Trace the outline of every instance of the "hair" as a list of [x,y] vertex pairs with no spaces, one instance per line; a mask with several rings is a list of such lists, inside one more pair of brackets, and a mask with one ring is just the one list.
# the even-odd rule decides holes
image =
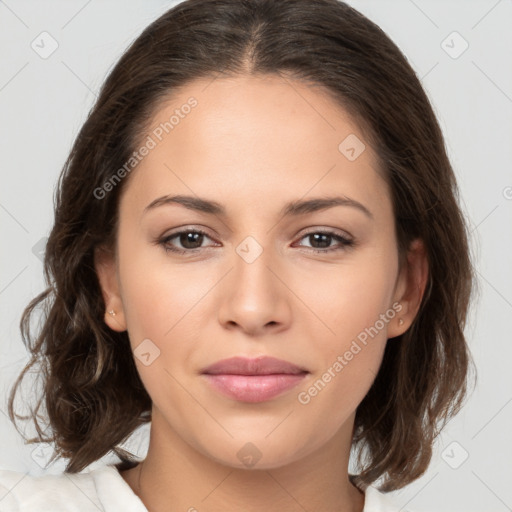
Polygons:
[[[376,154],[391,195],[401,266],[411,242],[419,237],[425,244],[429,269],[427,287],[411,327],[386,346],[381,369],[356,411],[352,447],[357,449],[359,473],[351,476],[362,489],[382,477],[381,492],[398,489],[420,477],[430,464],[434,440],[450,418],[458,412],[466,398],[471,356],[463,333],[475,279],[468,246],[468,228],[460,208],[457,185],[436,116],[416,74],[401,51],[379,27],[346,3],[332,0],[189,0],[174,6],[146,28],[121,57],[104,82],[98,98],[76,138],[58,180],[55,196],[54,224],[48,238],[44,260],[45,290],[34,298],[23,312],[20,323],[23,342],[32,355],[9,393],[9,415],[17,430],[16,418],[33,421],[39,437],[26,441],[54,443],[55,456],[69,458],[65,472],[78,472],[111,451],[121,458],[118,469],[132,468],[138,462],[121,446],[140,425],[151,421],[151,399],[141,381],[134,362],[127,332],[114,332],[104,323],[105,305],[94,264],[95,247],[115,248],[120,194],[130,179],[129,175],[100,199],[95,194],[133,154],[158,107],[192,80],[219,76],[256,75],[277,75],[319,86],[357,121]],[[13,401],[26,372],[38,362],[43,389],[28,417],[14,414]],[[43,309],[42,321],[35,336],[30,331],[30,320],[37,307]],[[43,433],[37,415],[43,405],[51,428]]]

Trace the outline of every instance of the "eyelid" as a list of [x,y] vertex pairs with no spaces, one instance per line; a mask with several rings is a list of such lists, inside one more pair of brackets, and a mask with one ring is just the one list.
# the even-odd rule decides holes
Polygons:
[[[315,234],[320,234],[329,236],[339,244],[331,247],[317,249],[313,247],[309,247],[299,244],[298,247],[307,248],[306,252],[320,254],[325,254],[336,253],[352,249],[358,244],[353,236],[336,228],[314,227],[295,236],[295,240],[300,241],[308,236]],[[191,232],[200,234],[210,239],[218,245],[219,243],[205,229],[194,226],[180,226],[171,232],[158,238],[155,242],[157,245],[161,245],[166,252],[184,255],[189,254],[195,254],[205,249],[209,249],[213,247],[212,245],[190,249],[183,249],[172,247],[171,249],[170,240],[182,234]]]
[[154,242],[155,244],[162,246],[167,253],[171,253],[184,255],[189,254],[194,254],[202,250],[211,248],[212,246],[202,247],[191,249],[170,248],[170,240],[184,233],[192,232],[201,234],[218,244],[214,238],[204,229],[196,226],[180,226],[170,232],[159,237]]
[[[316,227],[314,226],[309,228],[304,228],[305,230],[295,235],[295,238],[302,238],[307,235],[317,233],[334,234],[351,240],[355,239],[349,232],[338,228],[326,227]],[[204,228],[200,225],[183,225],[175,228],[169,233],[160,236],[159,238],[166,238],[180,234],[183,232],[199,232],[212,239],[216,239],[208,232],[208,228]]]
[[[326,254],[335,253],[352,249],[357,245],[357,243],[354,237],[344,232],[339,232],[338,230],[331,228],[313,228],[297,237],[298,242],[299,241],[313,234],[321,234],[329,236],[333,239],[338,241],[338,245],[331,247],[320,249],[312,247],[306,247],[308,252],[313,252],[319,254]],[[303,245],[299,245],[299,247],[304,247]]]
[[347,239],[354,240],[354,238],[349,232],[342,230],[338,228],[324,227],[315,227],[311,228],[306,228],[306,231],[298,233],[297,237],[301,238],[310,234],[318,233],[322,233],[335,235],[340,236]]

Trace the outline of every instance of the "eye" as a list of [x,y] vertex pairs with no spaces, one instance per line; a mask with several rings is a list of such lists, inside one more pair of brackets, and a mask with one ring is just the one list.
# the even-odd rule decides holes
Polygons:
[[[203,245],[205,238],[211,239],[205,231],[198,229],[187,229],[167,235],[156,242],[163,247],[165,251],[180,254],[194,253],[205,248]],[[343,250],[355,246],[355,241],[351,239],[332,231],[317,230],[304,234],[300,240],[308,239],[310,250],[317,253],[325,253]],[[332,242],[337,242],[337,245],[332,246]],[[180,244],[181,248],[175,245]],[[308,247],[303,245],[301,247]]]
[[[317,253],[324,253],[343,250],[348,247],[352,247],[355,245],[355,241],[344,236],[331,231],[325,231],[313,231],[304,235],[300,240],[307,239],[310,243],[311,250]],[[337,241],[339,245],[331,246],[332,241]]]
[[[167,236],[159,240],[158,243],[163,247],[166,252],[171,252],[181,254],[194,252],[202,248],[202,244],[205,238],[210,238],[205,231],[195,229],[186,229]],[[171,244],[171,241],[177,239],[177,243],[181,244],[181,248]]]

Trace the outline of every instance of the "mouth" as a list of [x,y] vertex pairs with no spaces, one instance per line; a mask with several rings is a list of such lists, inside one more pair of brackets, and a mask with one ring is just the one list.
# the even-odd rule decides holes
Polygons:
[[266,356],[261,356],[256,358],[236,357],[221,360],[203,369],[201,373],[210,375],[227,374],[252,376],[261,375],[284,374],[291,375],[295,375],[308,371],[306,369],[284,360]]
[[299,384],[309,373],[307,369],[283,360],[264,356],[254,359],[239,357],[235,357],[219,361],[202,370],[201,373],[214,390],[234,400],[252,403],[267,401],[282,394]]

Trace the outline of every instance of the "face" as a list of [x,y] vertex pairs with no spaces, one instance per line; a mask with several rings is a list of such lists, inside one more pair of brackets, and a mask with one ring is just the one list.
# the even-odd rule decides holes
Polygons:
[[[296,461],[330,443],[343,429],[352,428],[355,410],[366,394],[379,369],[387,340],[407,330],[412,312],[407,274],[399,269],[395,228],[389,189],[379,173],[375,154],[355,122],[319,88],[270,76],[194,81],[155,112],[149,135],[154,143],[130,176],[120,202],[116,260],[96,260],[107,308],[116,310],[116,316],[105,315],[111,329],[128,331],[138,371],[154,405],[152,431],[167,432],[206,456],[234,467],[244,467],[244,450],[259,458],[258,468],[272,468]],[[221,369],[218,376],[202,373],[209,365],[237,356],[245,358],[273,357],[295,365],[292,369],[249,364],[249,376],[238,369]],[[258,370],[275,375],[253,375]]]

